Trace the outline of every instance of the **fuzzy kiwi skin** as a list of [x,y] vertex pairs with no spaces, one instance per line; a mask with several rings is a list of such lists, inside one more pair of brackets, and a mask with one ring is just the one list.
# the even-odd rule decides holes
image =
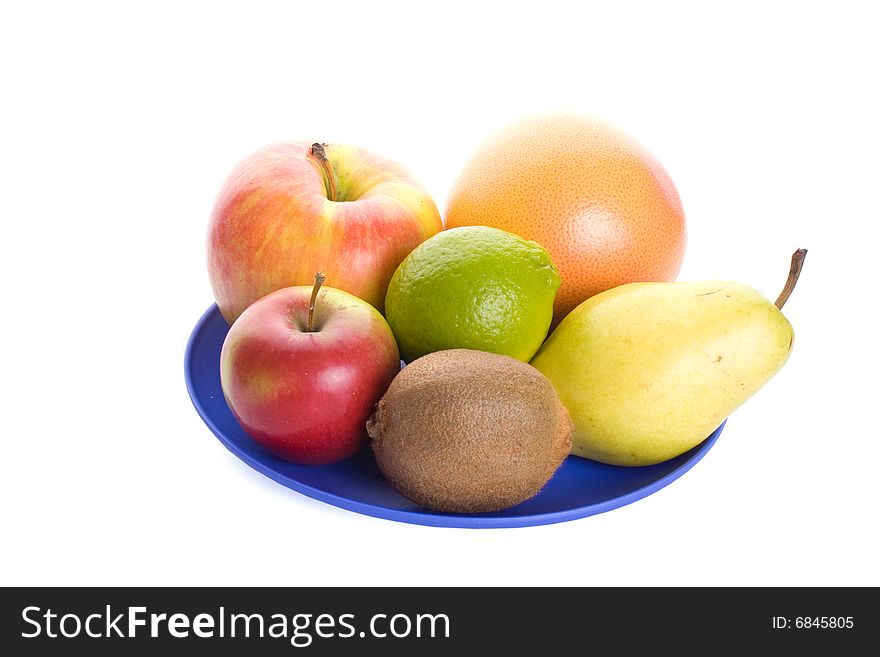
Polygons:
[[376,460],[384,476],[401,494],[420,505],[438,511],[461,513],[491,512],[508,508],[537,495],[570,452],[573,423],[549,380],[532,366],[507,356],[465,349],[438,351],[413,361],[395,377],[367,424]]

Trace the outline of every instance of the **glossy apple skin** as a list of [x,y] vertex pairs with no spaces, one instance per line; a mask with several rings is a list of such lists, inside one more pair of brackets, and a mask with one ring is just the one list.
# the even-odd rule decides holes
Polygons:
[[209,278],[221,313],[230,324],[253,302],[272,291],[288,286],[312,284],[315,272],[322,271],[335,288],[346,290],[382,311],[389,280],[404,257],[421,242],[443,229],[437,205],[401,165],[371,152],[346,145],[326,144],[326,156],[337,177],[340,201],[329,201],[327,184],[308,141],[270,145],[249,156],[232,171],[218,195],[211,216],[207,244]]
[[391,330],[379,312],[369,304],[345,292],[327,287],[321,289],[316,301],[313,333],[305,330],[312,286],[296,286],[278,290],[255,302],[232,325],[221,351],[221,385],[228,405],[247,434],[271,453],[290,461],[303,464],[329,464],[351,456],[367,442],[366,421],[400,367],[399,352]]

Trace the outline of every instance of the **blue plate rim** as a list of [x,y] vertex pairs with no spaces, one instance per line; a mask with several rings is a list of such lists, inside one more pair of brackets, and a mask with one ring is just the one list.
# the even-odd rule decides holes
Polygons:
[[592,504],[575,507],[563,511],[515,516],[494,516],[438,513],[427,511],[412,511],[372,505],[324,491],[282,475],[241,449],[220,430],[203,406],[194,389],[191,365],[194,344],[203,327],[218,306],[214,303],[204,312],[190,333],[184,355],[184,376],[189,397],[201,419],[222,444],[238,458],[252,468],[276,482],[301,494],[336,507],[373,517],[405,523],[436,527],[455,528],[514,528],[552,524],[574,520],[602,513],[631,504],[663,488],[686,473],[701,460],[717,440],[726,424],[726,420],[702,442],[690,458],[675,469],[652,482],[630,492]]

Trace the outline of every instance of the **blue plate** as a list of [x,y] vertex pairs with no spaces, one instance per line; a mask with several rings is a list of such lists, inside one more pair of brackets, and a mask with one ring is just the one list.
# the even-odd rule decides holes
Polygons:
[[369,448],[342,462],[328,466],[305,466],[289,463],[268,453],[248,437],[234,418],[223,397],[219,374],[219,356],[229,327],[214,304],[196,324],[188,343],[185,356],[185,376],[189,393],[197,411],[211,430],[232,453],[253,468],[281,484],[305,495],[339,507],[371,516],[392,520],[433,526],[475,528],[488,527],[518,527],[547,524],[571,520],[611,510],[638,500],[662,488],[682,475],[706,454],[721,433],[724,423],[698,446],[674,459],[652,466],[629,468],[607,465],[577,457],[569,457],[542,491],[534,498],[504,511],[484,514],[451,514],[428,511],[398,494],[383,478]]

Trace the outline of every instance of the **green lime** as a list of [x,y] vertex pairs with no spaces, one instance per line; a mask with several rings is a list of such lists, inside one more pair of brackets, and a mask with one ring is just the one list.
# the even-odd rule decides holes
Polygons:
[[528,362],[543,342],[552,319],[553,304],[561,279],[547,251],[537,243],[499,229],[482,226],[468,226],[442,231],[421,244],[404,259],[390,281],[385,302],[386,318],[396,336],[403,360],[410,361],[429,353],[452,348],[467,348],[507,355]]

